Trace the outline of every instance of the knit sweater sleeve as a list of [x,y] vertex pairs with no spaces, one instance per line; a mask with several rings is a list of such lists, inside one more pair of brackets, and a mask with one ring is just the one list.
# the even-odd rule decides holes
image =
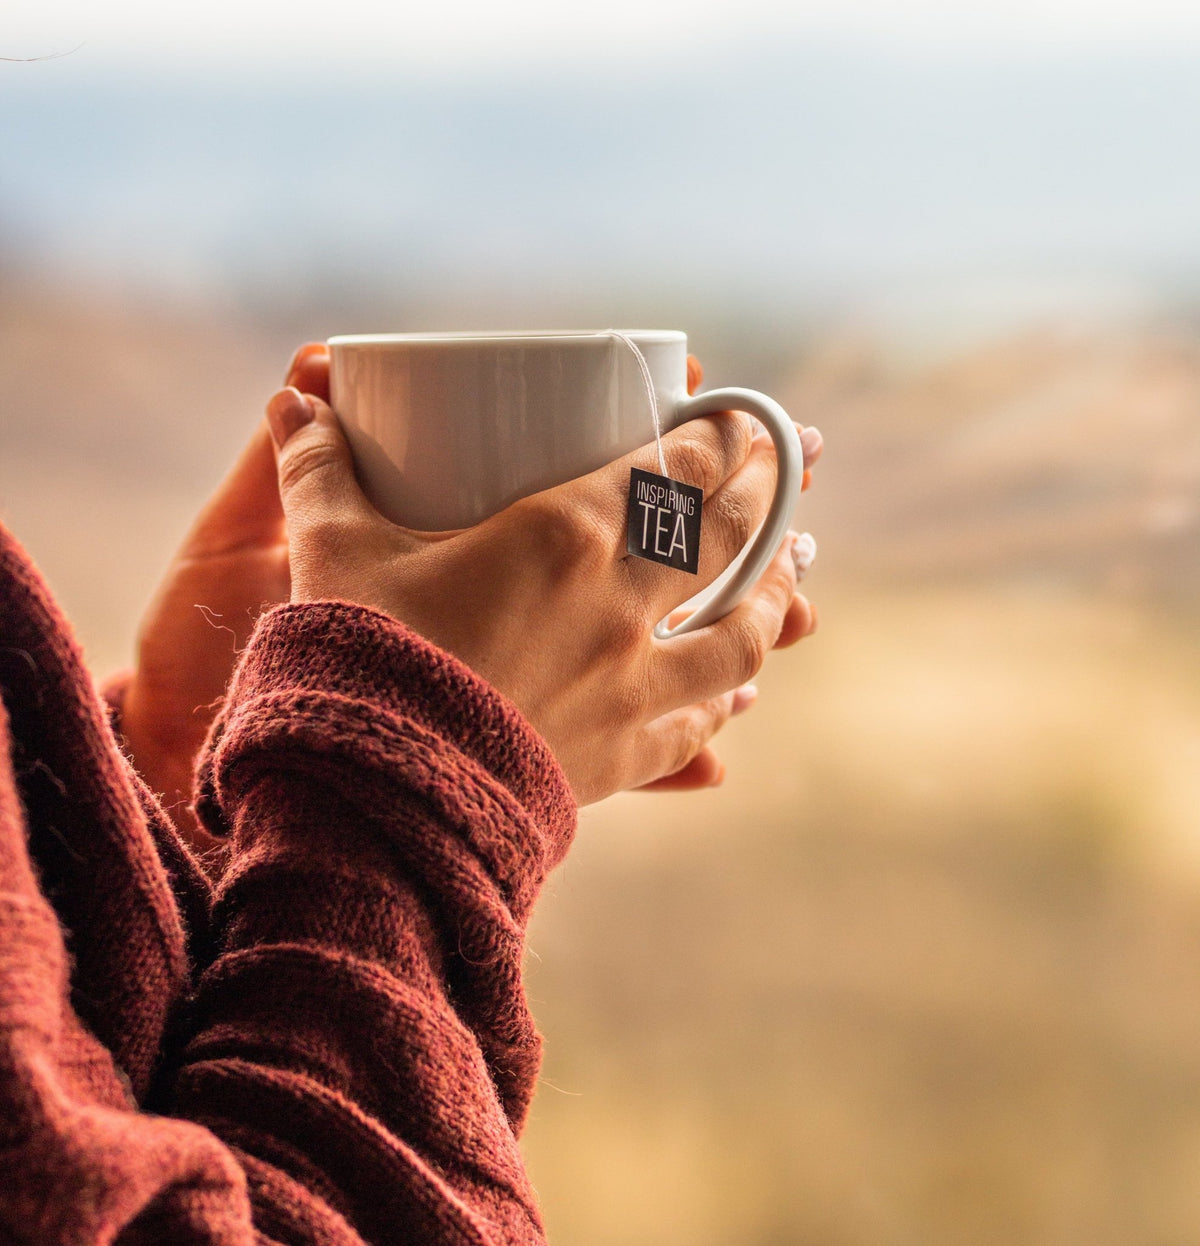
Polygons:
[[247,1175],[256,1228],[270,1240],[294,1242],[531,1243],[543,1238],[539,1214],[517,1145],[540,1063],[540,1042],[525,1002],[522,981],[523,936],[535,895],[569,844],[576,815],[568,787],[550,752],[514,708],[461,664],[389,618],[355,606],[321,603],[276,610],[263,619],[242,660],[201,762],[197,809],[210,831],[232,837],[232,852],[213,909],[219,951],[200,981],[190,1031],[163,1110],[202,1123],[233,1149]]

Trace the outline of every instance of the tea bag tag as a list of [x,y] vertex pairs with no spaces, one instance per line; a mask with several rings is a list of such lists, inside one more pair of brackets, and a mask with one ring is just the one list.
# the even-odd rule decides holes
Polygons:
[[628,509],[627,553],[693,574],[698,574],[699,547],[703,496],[702,489],[633,467],[631,475]]
[[660,475],[632,468],[627,512],[627,553],[697,575],[703,494],[701,489],[669,478],[662,446],[661,424],[656,393],[646,360],[636,342],[629,335],[617,330],[608,330],[607,334],[628,347],[637,362],[650,405]]

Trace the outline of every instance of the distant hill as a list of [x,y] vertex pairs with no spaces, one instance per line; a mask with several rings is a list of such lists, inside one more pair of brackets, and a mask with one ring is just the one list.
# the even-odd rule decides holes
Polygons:
[[801,503],[801,520],[819,534],[825,573],[887,582],[971,578],[1058,582],[1192,599],[1200,595],[1200,335],[1184,330],[1142,328],[1119,332],[1031,331],[921,368],[890,366],[883,351],[868,344],[838,343],[816,351],[783,388],[796,418],[822,426],[829,447],[816,489]]

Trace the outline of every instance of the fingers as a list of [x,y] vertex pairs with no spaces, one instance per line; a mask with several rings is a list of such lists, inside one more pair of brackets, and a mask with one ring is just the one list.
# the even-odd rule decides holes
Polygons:
[[283,540],[283,513],[279,499],[274,451],[270,432],[265,421],[256,430],[249,443],[198,516],[186,537],[180,552],[183,557],[207,558],[236,552],[249,547],[270,545]]
[[[752,437],[748,443],[726,444],[703,437],[710,450],[726,453],[725,467],[745,449],[746,457],[718,487],[704,492],[696,578],[681,576],[677,571],[651,561],[629,558],[627,569],[647,607],[657,618],[716,579],[745,547],[765,519],[775,493],[777,466],[773,444]],[[653,524],[655,512],[651,509],[642,515],[643,521]]]
[[[808,491],[813,481],[812,469],[821,456],[823,448],[823,437],[817,428],[796,424],[796,429],[801,443],[804,465],[802,475],[801,492]],[[755,444],[761,443],[765,445],[771,444],[770,434],[761,426],[755,430]]]
[[820,458],[823,448],[823,436],[816,427],[797,427],[803,452],[804,466],[807,471],[811,469]]
[[[765,518],[773,498],[777,473],[776,452],[770,436],[764,428],[755,431],[746,460],[719,488],[704,498],[704,521],[712,539],[702,540],[699,573],[702,583],[715,578],[744,547]],[[816,427],[798,429],[805,462],[803,490],[811,481],[811,466],[819,460],[824,440]],[[815,540],[806,532],[792,546],[799,578],[809,569],[816,553]]]
[[[701,489],[706,498],[726,481],[748,458],[754,436],[754,424],[749,414],[731,411],[692,419],[662,436],[662,449],[669,477]],[[627,485],[629,467],[634,466],[656,473],[660,471],[655,444],[651,444],[613,465]]]
[[636,744],[636,754],[641,772],[630,786],[651,787],[660,790],[676,790],[715,785],[723,775],[723,767],[706,745],[733,713],[735,692],[728,692],[717,697],[678,709],[647,724],[639,734]]
[[747,544],[765,519],[775,493],[777,473],[777,463],[773,446],[769,442],[765,445],[755,439],[744,463],[718,488],[704,497],[697,587],[681,586],[675,576],[673,584],[664,583],[664,589],[670,591],[669,604],[676,604],[684,593],[690,594],[715,579]]
[[[807,428],[797,425],[804,454],[805,482],[802,488],[807,488],[810,481],[809,471],[820,457],[822,446],[822,436],[815,427]],[[697,357],[689,355],[686,362],[686,385],[688,396],[694,396],[703,381],[703,368]]]
[[276,448],[278,488],[289,531],[294,542],[300,533],[334,528],[375,514],[357,484],[350,451],[338,421],[326,403],[318,398],[302,395],[293,387],[274,394],[267,407],[267,419]]
[[[817,610],[802,593],[795,592],[786,612],[774,647],[778,649],[787,648],[816,631],[818,622]],[[815,539],[808,533],[794,533],[788,533],[791,544],[791,555],[798,582],[803,580],[815,561],[817,550]]]
[[795,593],[781,624],[780,634],[775,643],[774,648],[781,649],[789,647],[817,631],[818,617],[816,607],[811,604],[803,594]]
[[[819,461],[823,451],[823,434],[814,426],[806,427],[796,422],[795,427],[801,446],[806,473]],[[755,434],[755,443],[772,444],[771,436],[767,429],[756,421]]]
[[327,345],[322,342],[309,342],[298,349],[289,365],[284,382],[285,386],[294,388],[305,394],[309,394],[329,403],[329,353]]
[[725,778],[725,767],[714,750],[706,744],[692,760],[680,770],[642,785],[639,790],[654,792],[667,792],[688,791],[719,786]]
[[[727,411],[718,415],[697,418],[671,431],[661,440],[668,476],[699,487],[704,494],[702,531],[696,580],[685,585],[676,572],[649,561],[630,559],[629,574],[634,577],[651,610],[663,612],[713,581],[747,544],[768,513],[775,492],[777,475],[776,453],[770,435],[745,413]],[[823,450],[823,437],[816,428],[799,429],[805,464],[805,480],[811,480],[808,464],[816,464]],[[649,445],[630,457],[631,464],[653,472],[659,471],[654,448]],[[626,462],[613,466],[627,489]]]
[[[786,612],[774,647],[778,649],[787,648],[817,631],[819,619],[817,608],[802,594],[796,591]],[[803,579],[815,560],[816,544],[811,535],[791,533],[793,563],[796,569],[798,581]],[[668,629],[673,629],[687,617],[690,611],[684,607],[671,612],[666,621]]]
[[797,570],[792,555],[793,536],[787,539],[751,592],[727,616],[697,631],[657,642],[654,657],[656,686],[663,688],[663,704],[682,707],[718,695],[722,689],[744,685],[754,677],[768,653],[779,641],[793,604],[797,581]]
[[755,703],[759,692],[752,683],[703,702],[677,710],[648,724],[639,743],[639,750],[647,766],[658,770],[661,775],[639,785],[643,790],[660,791],[692,790],[720,785],[725,776],[725,767],[708,743],[729,718],[743,713]]
[[[594,473],[588,504],[594,516],[596,532],[603,531],[611,553],[623,561],[635,595],[656,618],[712,581],[746,541],[766,513],[773,492],[774,462],[771,450],[759,448],[747,474],[741,475],[751,454],[753,431],[749,415],[727,411],[714,416],[698,417],[661,438],[668,477],[700,488],[704,500],[696,579],[627,553],[626,505],[617,503],[630,489],[630,468],[635,466],[652,473],[660,472],[653,445],[644,448]],[[642,522],[652,525],[670,513],[643,502]],[[712,502],[719,489],[737,473],[740,477],[738,487]]]
[[[756,672],[769,648],[784,648],[812,634],[817,626],[817,612],[804,596],[793,589],[811,566],[817,549],[810,534],[791,533],[753,594],[728,617],[694,635],[667,641],[682,659],[682,677],[688,681],[677,694],[685,697],[693,691],[704,689],[725,678],[720,671]],[[747,682],[735,690],[668,713],[651,723],[641,743],[647,765],[669,765],[667,772],[641,785],[642,790],[662,792],[692,790],[721,784],[726,771],[708,742],[728,718],[747,710],[757,700],[757,687]]]
[[802,580],[811,569],[817,555],[817,546],[815,538],[809,532],[799,533],[789,533],[792,538],[791,549],[791,554],[796,571],[798,580]]

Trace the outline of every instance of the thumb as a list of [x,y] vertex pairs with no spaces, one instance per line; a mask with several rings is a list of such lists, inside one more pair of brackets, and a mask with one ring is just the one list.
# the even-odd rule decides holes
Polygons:
[[271,437],[265,425],[260,425],[242,454],[205,505],[186,536],[180,553],[183,557],[206,558],[256,547],[268,546],[283,540],[283,517],[279,502],[276,468]]
[[296,526],[305,528],[335,515],[342,519],[361,516],[372,510],[356,481],[352,457],[341,426],[330,408],[320,399],[289,387],[276,393],[268,403],[266,416],[276,448],[276,462],[280,497],[289,529],[295,535]]

